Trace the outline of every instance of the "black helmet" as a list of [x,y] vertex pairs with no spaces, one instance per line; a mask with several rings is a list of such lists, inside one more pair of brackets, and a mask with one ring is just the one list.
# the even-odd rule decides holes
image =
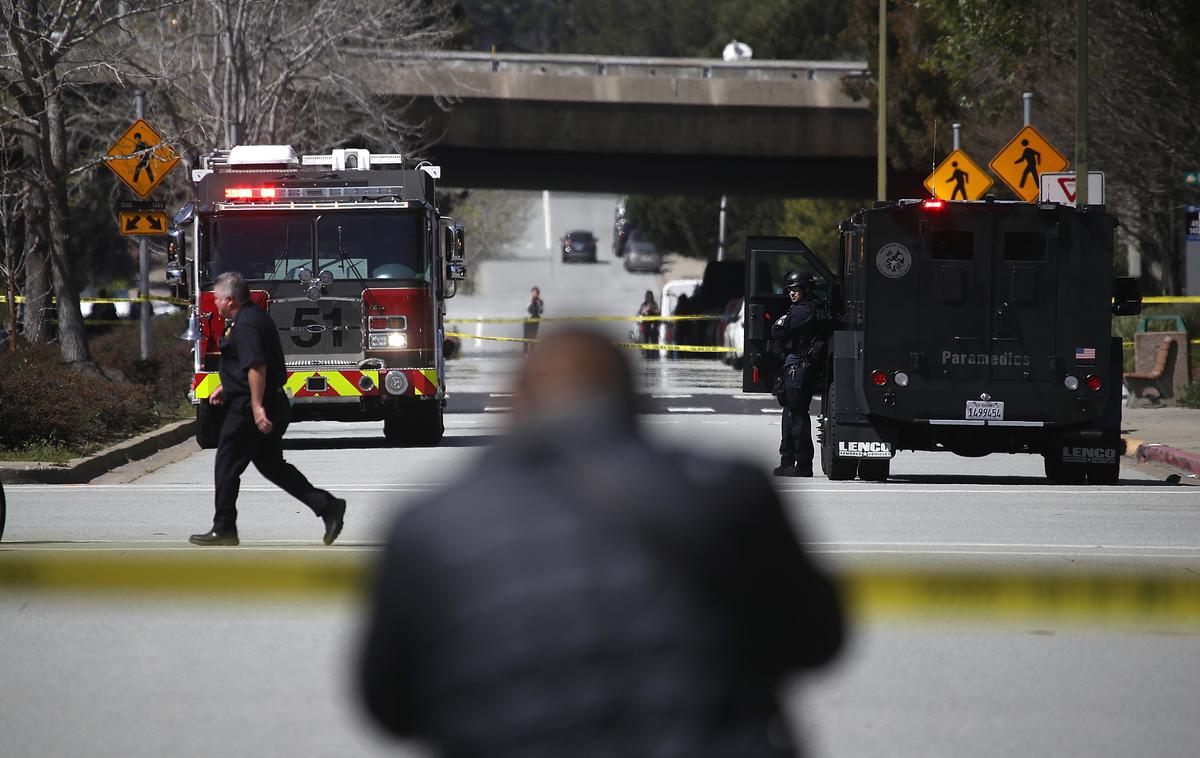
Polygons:
[[792,271],[787,276],[785,280],[785,289],[798,289],[802,291],[810,291],[814,286],[816,282],[815,278],[810,272]]

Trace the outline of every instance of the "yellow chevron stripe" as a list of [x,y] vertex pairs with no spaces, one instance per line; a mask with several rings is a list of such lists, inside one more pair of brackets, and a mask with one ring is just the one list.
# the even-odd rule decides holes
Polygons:
[[206,399],[210,397],[215,389],[220,386],[220,377],[219,373],[211,373],[204,377],[194,390],[196,399]]
[[436,369],[421,370],[421,372],[429,381],[435,389],[438,387],[438,377]]
[[310,376],[314,375],[315,372],[295,372],[289,376],[288,380],[284,383],[284,391],[290,396],[295,396],[296,392],[305,387],[305,380]]
[[326,379],[331,390],[332,389],[340,396],[344,397],[361,396],[362,394],[361,390],[347,379],[341,372],[335,371],[323,371],[318,373]]

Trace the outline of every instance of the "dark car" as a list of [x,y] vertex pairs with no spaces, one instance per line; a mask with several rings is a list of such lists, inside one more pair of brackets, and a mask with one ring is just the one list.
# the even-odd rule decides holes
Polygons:
[[636,272],[660,273],[662,269],[662,255],[650,241],[636,229],[631,229],[625,245],[624,267],[627,271]]
[[597,240],[591,231],[582,230],[568,232],[561,240],[562,262],[597,262]]

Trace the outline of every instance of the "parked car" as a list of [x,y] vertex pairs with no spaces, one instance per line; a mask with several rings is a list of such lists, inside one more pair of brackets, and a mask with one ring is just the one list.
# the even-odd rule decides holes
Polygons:
[[563,263],[572,262],[597,262],[597,240],[590,230],[577,230],[568,232],[561,240],[562,259]]
[[662,269],[662,255],[650,241],[636,229],[632,229],[625,244],[624,268],[630,272],[637,272],[660,273]]

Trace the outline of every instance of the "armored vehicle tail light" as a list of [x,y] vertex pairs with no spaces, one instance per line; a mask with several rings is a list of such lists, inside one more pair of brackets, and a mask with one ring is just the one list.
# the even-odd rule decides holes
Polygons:
[[1089,390],[1094,392],[1100,390],[1102,386],[1102,381],[1100,377],[1096,375],[1088,375],[1085,379],[1086,386]]
[[395,395],[402,395],[408,388],[409,384],[408,380],[403,371],[391,371],[386,374],[384,381],[384,386],[389,393]]
[[1079,389],[1079,379],[1073,375],[1067,375],[1064,379],[1064,386],[1069,390],[1073,391]]
[[898,387],[907,387],[909,383],[909,377],[907,373],[903,371],[897,371],[893,376],[893,380]]
[[939,199],[928,199],[923,202],[923,208],[927,210],[939,210],[943,209],[945,202]]
[[887,384],[888,376],[885,372],[878,370],[872,372],[871,377],[871,381],[874,386],[881,387]]

